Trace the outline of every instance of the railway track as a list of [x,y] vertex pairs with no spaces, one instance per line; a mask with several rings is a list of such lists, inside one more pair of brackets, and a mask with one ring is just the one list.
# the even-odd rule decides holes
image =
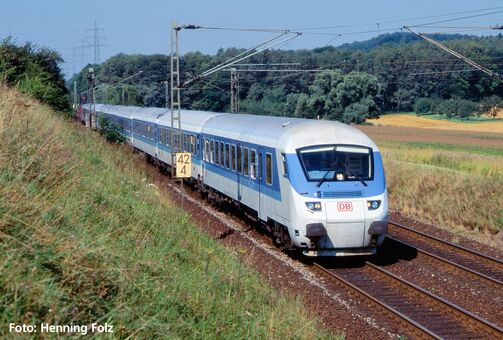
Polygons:
[[395,222],[388,222],[389,232],[390,238],[415,248],[419,251],[423,253],[449,263],[465,271],[471,275],[476,275],[484,280],[492,286],[503,286],[503,261],[441,239],[435,237]]
[[403,326],[400,331],[411,337],[442,339],[482,338],[493,339],[503,337],[503,329],[448,301],[435,295],[416,285],[403,279],[392,273],[370,262],[366,262],[362,268],[327,268],[317,263],[314,265],[326,274],[376,306],[387,315],[400,322]]

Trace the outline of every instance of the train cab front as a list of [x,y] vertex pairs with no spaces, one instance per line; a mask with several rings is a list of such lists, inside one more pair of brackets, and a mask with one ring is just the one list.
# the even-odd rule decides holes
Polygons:
[[295,162],[299,165],[298,177],[289,179],[292,185],[294,201],[292,240],[295,246],[302,249],[303,254],[307,256],[333,256],[366,255],[374,254],[383,241],[387,231],[387,223],[388,205],[385,179],[381,156],[377,148],[358,145],[345,145],[338,144],[303,147],[297,150],[297,159],[291,159],[292,166]]

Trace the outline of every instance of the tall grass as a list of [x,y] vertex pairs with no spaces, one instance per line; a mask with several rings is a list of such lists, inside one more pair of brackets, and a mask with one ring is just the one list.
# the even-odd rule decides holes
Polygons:
[[320,328],[318,321],[306,311],[301,300],[277,293],[262,282],[256,273],[244,266],[237,256],[203,234],[180,209],[174,207],[167,194],[157,189],[143,160],[125,147],[111,146],[96,135],[58,117],[47,108],[28,100],[12,90],[0,87],[0,255],[0,337],[8,335],[8,323],[88,324],[92,322],[109,323],[115,326],[113,337],[154,338],[310,338],[329,337]]
[[503,242],[497,240],[493,235],[503,230],[503,157],[501,150],[488,148],[477,148],[458,146],[449,147],[439,144],[383,142],[380,146],[383,156],[388,183],[391,209],[398,210],[422,220],[429,221],[446,229],[469,236],[496,246],[501,247]]

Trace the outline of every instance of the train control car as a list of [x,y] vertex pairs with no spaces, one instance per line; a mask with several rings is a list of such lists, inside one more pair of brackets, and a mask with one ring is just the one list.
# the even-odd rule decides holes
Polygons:
[[[363,133],[357,129],[339,122],[253,115],[182,110],[182,139],[174,142],[184,151],[192,153],[192,180],[202,192],[237,206],[249,216],[264,225],[271,233],[276,243],[284,247],[297,249],[307,256],[338,256],[374,254],[383,241],[387,230],[388,201],[385,177],[381,155],[376,145]],[[170,111],[166,109],[96,104],[96,111],[121,127],[122,132],[130,144],[170,167],[171,163],[170,126]],[[89,106],[83,105],[83,112],[88,114]]]

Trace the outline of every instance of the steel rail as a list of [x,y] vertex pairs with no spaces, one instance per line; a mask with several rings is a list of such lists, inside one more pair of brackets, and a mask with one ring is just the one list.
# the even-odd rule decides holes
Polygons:
[[[400,285],[411,292],[419,298],[424,297],[430,300],[439,310],[444,312],[444,315],[448,314],[454,316],[454,319],[461,322],[469,328],[484,332],[494,338],[500,338],[503,334],[503,329],[496,325],[440,297],[435,295],[416,285],[376,265],[369,262],[365,262],[366,266],[376,272],[386,280],[391,281],[392,283]],[[423,338],[425,337],[430,338],[441,339],[444,337],[429,329],[427,324],[424,325],[414,320],[414,315],[409,316],[405,315],[391,306],[380,300],[371,294],[337,274],[316,263],[315,266],[321,270],[361,295],[363,295],[365,299],[370,300],[388,312],[390,312],[396,317],[408,323],[409,325],[408,329],[414,335]],[[451,313],[445,313],[447,309]]]
[[501,338],[503,335],[503,328],[500,327],[484,319],[465,309],[450,302],[443,298],[433,294],[423,288],[392,273],[378,266],[367,261],[365,264],[377,271],[388,277],[390,277],[413,290],[420,292],[424,295],[441,305],[448,306],[453,311],[458,314],[459,317],[469,325],[477,325],[480,330],[480,328],[484,329],[495,338]]
[[403,245],[411,248],[415,250],[419,253],[424,255],[427,257],[432,258],[438,261],[449,265],[461,272],[470,274],[477,279],[481,280],[488,284],[497,289],[503,288],[503,282],[467,267],[457,263],[441,257],[418,247],[410,244],[406,242],[387,235],[386,238],[392,241]]
[[314,266],[334,278],[341,283],[366,299],[371,301],[385,312],[392,315],[401,321],[406,323],[409,327],[405,327],[412,333],[409,335],[413,335],[418,338],[437,339],[442,339],[442,338],[408,317],[382,301],[369,294],[363,290],[340,276],[325,268],[317,263],[314,263]]
[[406,230],[411,232],[436,241],[443,244],[447,245],[458,250],[460,250],[475,256],[496,264],[503,267],[503,261],[470,249],[436,237],[417,230],[413,229],[402,224],[396,222],[388,221],[388,224],[390,224]]

